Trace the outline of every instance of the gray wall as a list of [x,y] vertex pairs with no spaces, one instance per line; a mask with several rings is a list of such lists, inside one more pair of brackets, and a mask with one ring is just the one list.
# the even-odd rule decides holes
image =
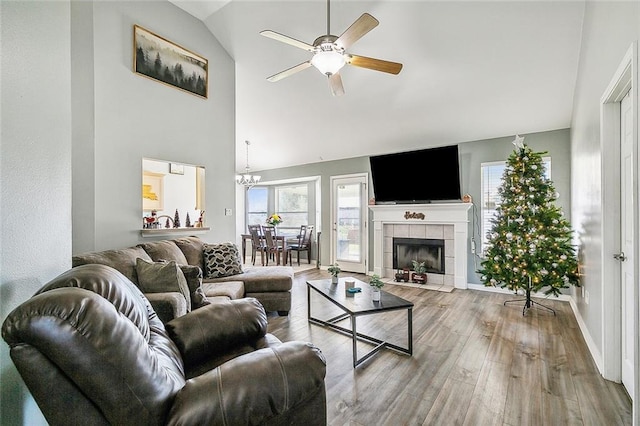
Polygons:
[[[322,227],[328,229],[330,217],[330,176],[355,173],[369,173],[369,198],[373,196],[368,156],[343,160],[315,163],[293,167],[261,171],[259,173],[265,181],[320,175],[322,180],[321,191],[321,213]],[[462,194],[469,193],[477,203],[480,199],[481,162],[505,161],[514,149],[513,143],[514,135],[506,137],[459,144]],[[552,178],[556,189],[561,195],[558,204],[568,216],[571,208],[570,199],[570,133],[568,129],[551,131],[525,135],[525,143],[535,150],[548,152],[552,159]],[[480,284],[480,280],[476,272],[476,259],[468,246],[468,283]],[[326,266],[330,261],[330,235],[325,231],[321,237],[321,262]],[[370,243],[369,270],[373,259],[373,245]],[[472,236],[472,211],[469,215],[469,235]],[[373,226],[370,222],[370,241],[372,241]],[[475,237],[479,248],[480,236],[477,232]],[[478,220],[481,214],[478,209]]]
[[[202,165],[207,168],[206,197],[207,223],[213,230],[201,236],[208,241],[233,240],[235,219],[224,215],[224,207],[234,208],[235,200],[233,177],[235,173],[235,63],[200,21],[168,2],[72,2],[60,1],[0,2],[2,66],[1,72],[2,114],[1,118],[0,197],[1,227],[0,250],[0,315],[3,320],[13,308],[28,298],[47,282],[70,267],[72,253],[128,246],[141,241],[141,163],[144,156]],[[209,99],[203,99],[132,73],[132,29],[134,22],[206,57],[210,65]],[[0,345],[0,425],[46,424],[9,358],[8,346],[3,341]]]
[[[73,96],[73,253],[131,246],[143,240],[140,234],[142,209],[141,194],[142,158],[146,157],[204,166],[206,170],[206,224],[213,229],[200,237],[208,241],[232,241],[235,237],[235,221],[233,216],[224,216],[224,208],[234,208],[236,195],[233,180],[235,173],[235,63],[201,22],[167,1],[145,2],[72,2]],[[209,98],[204,99],[132,73],[134,23],[207,58],[209,62]]]
[[601,202],[602,188],[600,133],[600,99],[632,42],[640,39],[640,2],[586,2],[579,68],[575,93],[571,140],[573,169],[571,186],[573,206],[572,221],[580,236],[582,261],[585,266],[582,282],[585,288],[590,294],[590,303],[586,304],[580,292],[576,292],[574,299],[590,335],[601,354],[603,350],[602,319],[602,242],[600,234],[603,214]]
[[[70,5],[68,1],[44,2],[4,2],[0,2],[2,67],[1,74],[1,109],[0,204],[1,218],[0,255],[0,316],[3,320],[13,308],[36,292],[39,287],[71,266],[71,98],[70,67]],[[11,361],[7,344],[3,341],[0,345],[0,425],[46,424]]]

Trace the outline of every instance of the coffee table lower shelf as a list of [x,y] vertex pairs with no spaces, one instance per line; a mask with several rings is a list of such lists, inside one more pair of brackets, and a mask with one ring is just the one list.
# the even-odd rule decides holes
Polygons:
[[[350,310],[339,297],[332,297],[333,294],[340,294],[340,292],[327,292],[320,286],[324,280],[320,280],[313,282],[307,282],[307,303],[308,321],[314,324],[326,327],[352,337],[352,345],[353,367],[355,368],[376,354],[383,348],[387,348],[406,355],[412,356],[413,347],[412,318],[412,312],[413,304],[405,300],[392,295],[386,295],[400,301],[398,306],[390,307],[386,307],[379,305],[374,305],[370,308],[366,309]],[[396,310],[403,310],[407,309],[407,329],[408,347],[403,347],[374,337],[363,333],[357,332],[357,317]],[[311,311],[311,291],[312,289],[345,312],[332,318],[325,320],[313,317]],[[373,349],[361,357],[358,357],[357,344],[358,340],[375,345]],[[350,319],[351,329],[335,324],[346,319]]]

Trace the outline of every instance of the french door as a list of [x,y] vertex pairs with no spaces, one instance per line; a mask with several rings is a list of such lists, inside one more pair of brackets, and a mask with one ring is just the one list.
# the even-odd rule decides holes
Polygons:
[[366,260],[368,252],[367,223],[368,214],[367,205],[367,190],[368,174],[355,174],[331,177],[331,187],[332,191],[331,202],[331,221],[332,225],[331,240],[331,263],[337,262],[341,270],[359,273],[366,273]]

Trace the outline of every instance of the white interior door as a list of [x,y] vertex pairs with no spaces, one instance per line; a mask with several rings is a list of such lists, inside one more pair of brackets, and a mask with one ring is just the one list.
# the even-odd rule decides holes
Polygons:
[[359,273],[366,273],[366,259],[368,250],[367,235],[367,221],[368,213],[366,200],[368,175],[364,174],[331,177],[332,193],[332,226],[331,241],[332,263],[337,262],[342,270]]
[[633,236],[635,235],[633,210],[635,201],[633,186],[634,171],[633,166],[633,109],[630,95],[628,92],[620,104],[620,126],[621,154],[620,163],[621,181],[620,185],[621,207],[621,252],[616,256],[621,262],[621,374],[622,382],[632,399],[634,394],[634,341],[633,330],[635,290],[634,283],[634,261],[635,257]]

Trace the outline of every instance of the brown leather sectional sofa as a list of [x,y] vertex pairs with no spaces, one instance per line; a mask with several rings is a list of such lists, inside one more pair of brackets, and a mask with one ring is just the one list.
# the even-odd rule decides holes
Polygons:
[[[202,289],[208,300],[215,302],[219,300],[233,300],[245,297],[254,297],[263,305],[266,311],[276,311],[283,316],[288,315],[291,305],[291,290],[293,282],[293,268],[284,266],[250,267],[241,274],[215,278],[190,277],[202,281]],[[115,268],[135,284],[139,284],[136,268],[136,260],[139,258],[149,262],[174,261],[179,265],[188,265],[200,267],[201,272],[205,270],[203,249],[206,242],[195,236],[143,243],[129,248],[86,253],[73,256],[72,263],[74,267],[86,264],[103,264]],[[190,302],[179,292],[144,292],[146,296],[163,322],[182,316],[191,310]],[[188,280],[189,273],[183,269]]]
[[[224,299],[199,308],[163,324],[141,291],[116,269],[101,264],[88,264],[72,268],[54,279],[9,314],[2,325],[2,336],[9,345],[11,358],[49,423],[55,425],[326,425],[325,359],[319,349],[309,342],[282,342],[267,332],[267,314],[256,298]],[[126,251],[141,253],[137,247]]]

